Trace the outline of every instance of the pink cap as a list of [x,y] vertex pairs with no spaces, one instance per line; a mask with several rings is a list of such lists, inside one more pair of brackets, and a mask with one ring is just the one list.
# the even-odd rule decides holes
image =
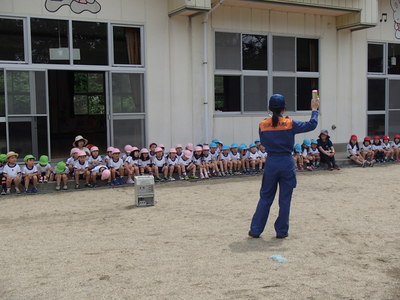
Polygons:
[[112,152],[114,148],[111,146],[107,148],[107,152]]
[[132,146],[128,144],[129,145],[125,145],[124,150],[125,152],[130,153],[132,150]]
[[158,144],[158,147],[163,148],[164,148],[166,147],[162,144]]
[[177,153],[177,152],[175,148],[171,148],[169,151],[169,153]]
[[136,147],[132,147],[131,152],[136,151],[138,151],[140,149]]
[[140,153],[147,153],[148,154],[149,153],[148,149],[144,148],[143,147],[140,151]]
[[184,152],[184,156],[188,159],[190,159],[192,156],[192,152],[189,150],[185,150]]
[[78,148],[72,148],[70,152],[70,155],[74,155],[72,154],[77,153],[80,151]]
[[87,155],[85,151],[79,150],[78,153],[78,157],[87,156]]
[[196,146],[195,149],[195,151],[201,151],[204,149],[200,146]]
[[118,148],[114,148],[112,152],[112,154],[120,153],[120,150]]
[[107,169],[103,171],[101,175],[101,180],[106,180],[110,178],[111,174],[110,170]]
[[188,143],[186,146],[186,149],[192,151],[193,151],[193,144],[192,143]]
[[161,152],[164,150],[160,147],[156,147],[154,151],[155,153],[160,152]]
[[203,147],[203,151],[208,150],[210,150],[210,147],[208,145],[204,145]]
[[92,146],[90,149],[91,152],[95,151],[99,151],[99,148],[96,146]]
[[177,144],[175,148],[183,148],[181,144]]

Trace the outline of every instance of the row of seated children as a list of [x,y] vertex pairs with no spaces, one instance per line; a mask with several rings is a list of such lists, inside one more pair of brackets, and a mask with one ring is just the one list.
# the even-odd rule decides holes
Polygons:
[[357,164],[363,167],[367,165],[372,166],[377,162],[381,163],[388,162],[400,161],[400,135],[396,135],[392,141],[390,141],[390,137],[386,135],[382,137],[382,141],[380,136],[374,136],[372,140],[370,137],[365,137],[362,144],[360,146],[356,135],[352,135],[347,146],[348,158]]
[[[32,155],[26,155],[23,160],[25,164],[21,167],[17,164],[18,153],[11,151],[6,154],[0,154],[0,167],[1,189],[1,195],[11,194],[11,186],[14,185],[16,193],[21,193],[19,188],[22,183],[26,193],[37,193],[37,182],[43,182],[47,183],[50,178],[53,171],[49,161],[48,157],[44,155],[40,157],[39,162],[35,164],[35,157]],[[32,188],[28,188],[31,182]]]

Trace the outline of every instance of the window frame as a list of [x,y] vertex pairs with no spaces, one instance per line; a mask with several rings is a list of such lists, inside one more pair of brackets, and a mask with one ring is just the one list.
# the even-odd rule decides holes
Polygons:
[[[214,48],[213,69],[214,75],[227,76],[240,76],[241,82],[241,106],[240,111],[234,112],[230,112],[216,111],[214,106],[213,116],[257,116],[264,115],[267,110],[267,106],[265,111],[245,111],[244,108],[244,77],[249,76],[263,76],[267,77],[267,98],[271,97],[273,93],[273,77],[293,77],[295,80],[295,91],[297,91],[297,78],[316,78],[320,82],[321,74],[320,76],[321,49],[320,45],[321,41],[319,36],[305,35],[301,35],[281,34],[269,32],[255,31],[240,31],[221,29],[213,29],[213,42]],[[216,36],[216,32],[239,33],[242,41],[242,35],[263,35],[267,36],[267,70],[243,70],[243,56],[242,45],[240,48],[240,58],[241,70],[216,69],[216,62],[217,58],[215,54]],[[291,37],[295,39],[295,50],[294,48],[295,58],[294,62],[295,66],[295,71],[273,71],[273,36]],[[318,72],[311,72],[297,71],[297,38],[314,39],[318,40]],[[293,115],[308,115],[311,110],[297,110],[297,94],[296,94],[294,106],[296,110],[287,112]],[[212,87],[215,94],[215,86]]]
[[31,59],[30,43],[31,37],[30,39],[30,34],[28,36],[28,32],[30,33],[30,25],[26,17],[0,15],[1,20],[2,19],[21,20],[23,21],[23,34],[24,54],[24,60],[22,61],[6,60],[0,60],[0,64],[25,64],[30,63]]

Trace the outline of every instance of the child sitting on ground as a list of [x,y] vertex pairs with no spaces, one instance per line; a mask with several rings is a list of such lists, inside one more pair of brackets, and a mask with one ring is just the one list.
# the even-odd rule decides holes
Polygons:
[[265,150],[265,148],[260,142],[258,149],[259,147],[258,153],[260,157],[262,165],[262,169],[264,169],[265,164],[267,157],[268,154],[267,153]]
[[215,172],[217,172],[217,173],[219,177],[223,176],[221,166],[222,164],[219,159],[219,152],[217,151],[217,147],[216,143],[213,142],[209,144],[210,149],[210,153],[212,161],[212,162]]
[[[196,166],[192,161],[192,152],[189,150],[185,150],[183,153],[183,154],[179,160],[179,166],[180,164],[182,174],[185,180],[189,180],[189,178],[193,179],[197,179],[199,178],[195,175],[196,173]],[[192,175],[189,177],[187,174],[192,171]]]
[[241,163],[240,154],[238,150],[239,149],[239,145],[235,143],[234,142],[231,146],[231,151],[230,153],[232,165],[233,171],[235,175],[239,175],[240,173],[241,167]]
[[104,161],[105,165],[108,165],[110,160],[112,159],[112,153],[114,149],[115,148],[111,146],[107,148],[107,153],[104,157]]
[[374,153],[374,158],[376,162],[383,163],[385,160],[385,155],[384,151],[382,147],[382,143],[379,136],[374,136],[372,145],[372,149]]
[[[35,157],[32,155],[26,155],[24,158],[25,165],[23,166],[21,171],[23,180],[24,182],[25,192],[28,193],[37,193],[38,173],[37,167],[35,165]],[[29,188],[29,184],[32,183],[32,187],[31,191]]]
[[139,171],[139,160],[140,158],[139,153],[139,149],[136,147],[132,147],[130,153],[125,160],[124,165],[125,169],[125,173],[128,177],[126,184],[133,184],[134,182],[132,179],[132,175],[139,176],[140,169]]
[[314,158],[309,152],[309,151],[311,147],[311,141],[308,139],[304,139],[303,141],[302,148],[302,152],[301,154],[303,158],[303,164],[307,165],[306,169],[310,171],[314,170],[313,169],[313,162]]
[[209,178],[208,174],[204,165],[203,166],[202,153],[203,149],[202,146],[197,146],[194,148],[194,152],[192,158],[192,162],[196,165],[196,169],[200,170],[199,171],[200,177],[202,179],[207,179]]
[[177,156],[176,152],[177,152],[175,148],[171,148],[169,151],[169,154],[167,158],[167,164],[169,177],[169,181],[175,181],[175,179],[173,176],[174,172],[177,172],[180,180],[183,180],[183,177],[181,175],[181,169],[178,163],[179,162],[179,158]]
[[114,148],[112,154],[112,159],[109,161],[108,166],[110,170],[111,174],[112,181],[114,185],[123,185],[124,183],[123,177],[125,173],[124,163],[122,159],[120,157],[120,151],[118,148]]
[[374,153],[372,149],[371,140],[371,138],[369,137],[365,137],[363,142],[360,147],[360,152],[363,159],[368,161],[369,162],[371,167],[374,165]]
[[7,188],[6,193],[9,194],[11,193],[11,185],[14,184],[16,193],[20,195],[20,191],[19,186],[21,182],[21,170],[20,166],[16,163],[17,161],[18,154],[13,151],[11,151],[7,153],[6,157],[7,163],[3,168],[3,174],[6,178],[6,186]]
[[[251,170],[251,174],[252,173],[260,172],[262,169],[262,162],[259,155],[255,144],[250,144],[249,147],[250,149],[248,155],[249,162]],[[258,169],[255,168],[258,167]]]
[[396,135],[392,144],[392,146],[394,153],[394,159],[396,159],[396,161],[400,162],[400,135]]
[[99,165],[103,165],[103,160],[101,156],[99,154],[99,148],[96,146],[92,146],[90,149],[91,154],[89,158],[88,159],[89,170],[93,169],[94,168]]
[[317,141],[313,139],[311,142],[311,146],[309,150],[309,153],[312,157],[313,155],[313,165],[315,169],[319,168],[320,164],[320,153],[318,149],[318,143]]
[[94,188],[97,187],[97,179],[99,178],[103,181],[107,180],[107,183],[110,183],[111,179],[111,173],[109,169],[104,165],[98,165],[91,170],[91,175],[92,185]]
[[[161,147],[156,147],[154,150],[155,155],[153,158],[153,172],[155,179],[156,182],[167,180],[168,168],[166,164],[166,159],[165,159],[163,151]],[[161,174],[164,177],[160,177]]]
[[150,158],[148,149],[144,148],[142,148],[140,152],[141,153],[140,156],[139,162],[140,174],[143,175],[147,172],[149,175],[153,175],[152,170],[152,163]]
[[249,152],[246,144],[241,144],[239,147],[239,148],[241,159],[242,173],[244,174],[248,174],[250,173],[249,158]]
[[295,144],[293,154],[294,162],[296,170],[304,170],[303,161],[302,151],[301,146],[300,144]]
[[362,156],[360,152],[360,150],[358,142],[358,138],[356,135],[352,135],[347,146],[348,158],[357,164],[363,167],[365,167],[366,163],[367,163]]
[[49,165],[49,160],[48,156],[44,155],[41,155],[43,156],[40,156],[38,164],[36,166],[39,179],[39,183],[46,183],[50,180],[52,180],[51,175],[53,171],[53,170],[50,164]]
[[232,166],[233,165],[232,162],[230,154],[230,149],[229,145],[223,145],[221,149],[221,153],[220,153],[219,157],[221,168],[221,172],[223,176],[232,175],[233,175]]
[[56,189],[58,192],[61,188],[61,181],[63,184],[63,189],[66,190],[68,189],[67,183],[68,179],[69,169],[66,164],[65,162],[61,161],[57,163],[54,173],[55,178],[56,182]]
[[382,144],[382,148],[384,152],[385,156],[385,161],[394,161],[394,152],[392,146],[390,142],[390,140],[389,136],[385,135],[382,140],[383,140]]
[[71,176],[73,175],[75,163],[78,161],[78,152],[81,151],[77,148],[72,148],[70,152],[70,157],[66,160],[66,164],[69,169],[69,173]]
[[208,177],[211,177],[213,174],[215,177],[217,170],[217,169],[212,160],[212,156],[210,152],[210,148],[209,145],[203,145],[202,158],[202,165],[204,166],[205,170],[207,173]]
[[87,158],[87,154],[84,150],[79,150],[78,155],[77,153],[78,159],[75,163],[74,168],[75,188],[76,189],[80,189],[79,179],[85,179],[85,186],[88,187],[93,187],[90,183],[90,174],[88,162],[86,158]]

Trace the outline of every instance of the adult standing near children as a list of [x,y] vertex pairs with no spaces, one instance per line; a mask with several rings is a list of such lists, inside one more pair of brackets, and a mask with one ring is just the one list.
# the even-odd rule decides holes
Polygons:
[[88,144],[88,140],[83,137],[84,136],[79,135],[77,136],[76,136],[74,141],[72,145],[76,148],[78,148],[78,149],[86,152],[89,157],[90,155],[90,150],[85,146]]
[[265,227],[269,214],[270,208],[274,200],[278,184],[280,189],[279,196],[279,214],[275,224],[276,238],[284,238],[288,237],[290,207],[293,189],[296,187],[296,174],[294,162],[292,155],[295,134],[311,131],[315,129],[318,123],[318,109],[320,101],[318,97],[312,99],[311,104],[312,114],[309,122],[304,122],[292,120],[291,118],[282,116],[285,110],[285,97],[279,94],[274,94],[269,101],[269,109],[273,114],[272,118],[267,118],[260,122],[259,132],[261,143],[266,149],[268,156],[264,169],[264,173],[260,193],[260,198],[250,226],[249,236],[255,238],[259,238]]

